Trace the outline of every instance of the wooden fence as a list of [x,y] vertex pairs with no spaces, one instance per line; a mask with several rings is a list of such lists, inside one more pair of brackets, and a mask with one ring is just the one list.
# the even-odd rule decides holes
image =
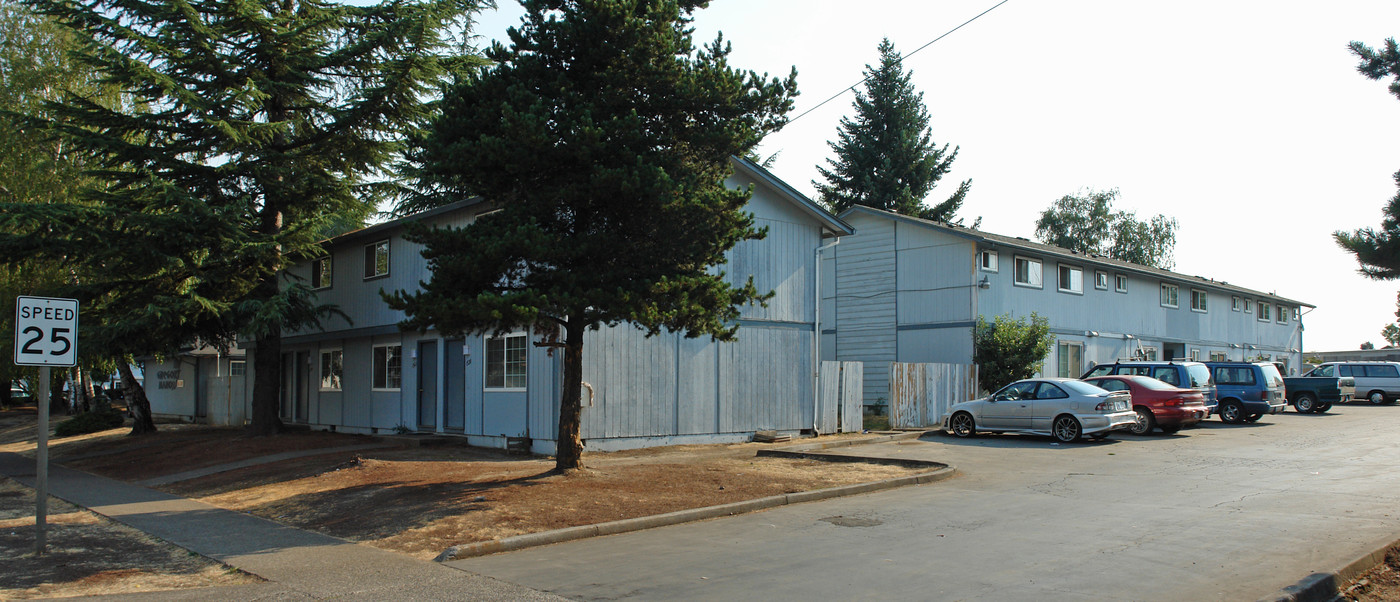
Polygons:
[[927,428],[939,426],[945,413],[952,404],[974,399],[979,391],[977,366],[969,364],[903,363],[896,362],[891,365],[890,380],[890,392],[891,396],[890,417],[892,428]]
[[863,362],[846,362],[824,361],[820,363],[819,380],[820,391],[816,426],[818,433],[853,432],[860,432],[863,427],[862,404],[863,384]]

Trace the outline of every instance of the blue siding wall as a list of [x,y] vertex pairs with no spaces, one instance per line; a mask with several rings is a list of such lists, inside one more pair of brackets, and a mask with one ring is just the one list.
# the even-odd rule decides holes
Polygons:
[[843,361],[864,361],[865,405],[874,405],[888,401],[889,364],[896,359],[897,324],[896,319],[897,287],[895,246],[896,230],[893,220],[861,214],[852,214],[849,222],[858,234],[846,238],[835,248],[827,252],[836,258],[835,279],[837,290],[834,312],[836,327],[836,359]]

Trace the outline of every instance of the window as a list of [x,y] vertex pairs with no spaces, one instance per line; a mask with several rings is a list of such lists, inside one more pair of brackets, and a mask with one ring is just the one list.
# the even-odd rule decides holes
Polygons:
[[1259,313],[1258,311],[1258,319],[1261,321],[1271,321],[1271,313],[1272,305],[1262,302],[1258,304]]
[[332,265],[331,258],[328,256],[312,261],[311,285],[312,289],[323,289],[332,287]]
[[1139,350],[1144,361],[1156,361],[1158,356],[1158,350],[1154,347],[1144,347]]
[[1151,376],[1170,385],[1177,386],[1181,386],[1180,376],[1175,366],[1169,366],[1165,367],[1155,367]]
[[1192,289],[1191,294],[1191,307],[1192,311],[1201,312],[1203,313],[1208,311],[1208,296],[1206,292],[1202,290]]
[[1108,273],[1103,271],[1095,271],[1095,289],[1102,290],[1108,290]]
[[1190,361],[1200,361],[1200,349],[1190,349],[1189,355]]
[[1210,352],[1208,361],[1217,362],[1222,362],[1227,361],[1227,354],[1224,352]]
[[1069,397],[1068,393],[1059,387],[1051,383],[1041,382],[1035,394],[1035,399],[1064,399]]
[[1083,290],[1083,285],[1082,268],[1064,265],[1058,265],[1059,280],[1058,285],[1059,291],[1082,294]]
[[230,376],[246,376],[246,361],[231,361],[229,366],[230,370]]
[[383,345],[373,347],[373,379],[372,388],[378,390],[397,390],[401,388],[402,345]]
[[365,246],[364,278],[368,279],[385,276],[389,274],[389,240],[384,240]]
[[1279,324],[1286,324],[1288,321],[1288,311],[1286,307],[1282,305],[1278,305],[1276,309],[1277,309],[1276,317]]
[[1368,365],[1364,366],[1365,376],[1369,378],[1400,378],[1400,373],[1394,365],[1388,364],[1381,364],[1379,365]]
[[1126,293],[1128,289],[1128,278],[1124,275],[1116,275],[1116,291],[1122,293]]
[[320,352],[320,391],[337,391],[342,389],[343,367],[343,353],[341,349],[327,349]]
[[1253,304],[1251,299],[1246,298],[1244,301],[1244,313],[1252,313],[1253,309]]
[[523,332],[499,337],[491,337],[486,340],[485,387],[489,389],[506,389],[525,390],[527,381],[527,358],[526,347],[527,337]]
[[1300,307],[1293,307],[1292,313],[1294,321],[1299,321],[1301,317]]
[[1179,307],[1179,287],[1175,285],[1165,283],[1161,285],[1161,297],[1160,304],[1164,307],[1175,308]]
[[1083,344],[1076,342],[1059,342],[1057,351],[1058,361],[1058,377],[1078,378],[1083,372]]
[[1041,260],[1022,257],[1015,257],[1015,268],[1014,283],[1015,285],[1039,288],[1043,287],[1043,278],[1042,265]]
[[1232,296],[1232,311],[1238,312],[1242,310],[1242,299],[1238,296]]
[[1242,367],[1217,367],[1214,372],[1214,378],[1217,385],[1226,385],[1249,386],[1256,384],[1256,379],[1254,370],[1252,366],[1244,366]]
[[998,255],[996,251],[984,250],[980,252],[979,262],[979,266],[983,271],[994,272],[998,272]]

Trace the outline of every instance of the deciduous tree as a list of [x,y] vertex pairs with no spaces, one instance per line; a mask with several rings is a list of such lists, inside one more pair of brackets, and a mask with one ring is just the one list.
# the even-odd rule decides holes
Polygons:
[[949,172],[959,148],[938,147],[932,140],[929,115],[921,94],[911,83],[912,71],[904,71],[902,57],[887,38],[879,46],[880,62],[878,67],[865,66],[865,92],[856,92],[854,117],[842,117],[837,141],[828,143],[836,157],[827,159],[828,167],[817,167],[826,183],[813,182],[823,202],[835,213],[856,205],[861,205],[936,221],[951,222],[970,189],[971,180],[964,180],[949,198],[930,206],[924,202],[942,178]]
[[427,188],[448,199],[480,195],[501,209],[463,228],[415,229],[410,239],[423,243],[432,276],[420,291],[385,295],[391,306],[408,314],[405,326],[450,334],[530,327],[563,347],[564,371],[558,421],[556,467],[560,470],[581,467],[581,385],[585,331],[606,325],[635,324],[651,335],[666,330],[730,341],[735,335],[739,307],[766,299],[751,283],[737,283],[714,268],[739,241],[761,237],[743,208],[750,192],[723,187],[731,156],[742,156],[784,122],[795,92],[795,75],[777,80],[731,67],[729,45],[720,38],[698,51],[691,41],[692,14],[705,2],[665,0],[526,0],[522,24],[509,30],[510,46],[495,44],[486,54],[496,65],[449,91],[443,114],[419,156]]
[[979,315],[974,333],[974,361],[978,366],[980,386],[986,391],[994,392],[1010,383],[1031,377],[1040,370],[1055,341],[1049,330],[1048,319],[1033,312],[1028,317],[1014,318],[1009,314],[995,316],[991,322]]
[[1102,191],[1088,189],[1060,198],[1042,213],[1036,224],[1036,237],[1044,243],[1087,254],[1093,254],[1168,270],[1175,264],[1172,257],[1175,241],[1176,220],[1159,214],[1146,221],[1138,220],[1133,212],[1113,211],[1112,204],[1119,194],[1117,189]]

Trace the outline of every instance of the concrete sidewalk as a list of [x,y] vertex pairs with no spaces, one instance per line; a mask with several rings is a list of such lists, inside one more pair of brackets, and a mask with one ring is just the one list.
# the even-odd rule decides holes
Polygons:
[[[263,578],[272,583],[238,587],[236,593],[222,588],[168,592],[157,596],[161,599],[195,600],[234,597],[241,599],[301,599],[306,598],[528,600],[559,600],[563,598],[442,565],[290,527],[250,515],[224,509],[131,484],[53,465],[49,467],[49,494],[172,543]],[[11,453],[0,453],[0,473],[32,487],[35,473],[35,460]]]

